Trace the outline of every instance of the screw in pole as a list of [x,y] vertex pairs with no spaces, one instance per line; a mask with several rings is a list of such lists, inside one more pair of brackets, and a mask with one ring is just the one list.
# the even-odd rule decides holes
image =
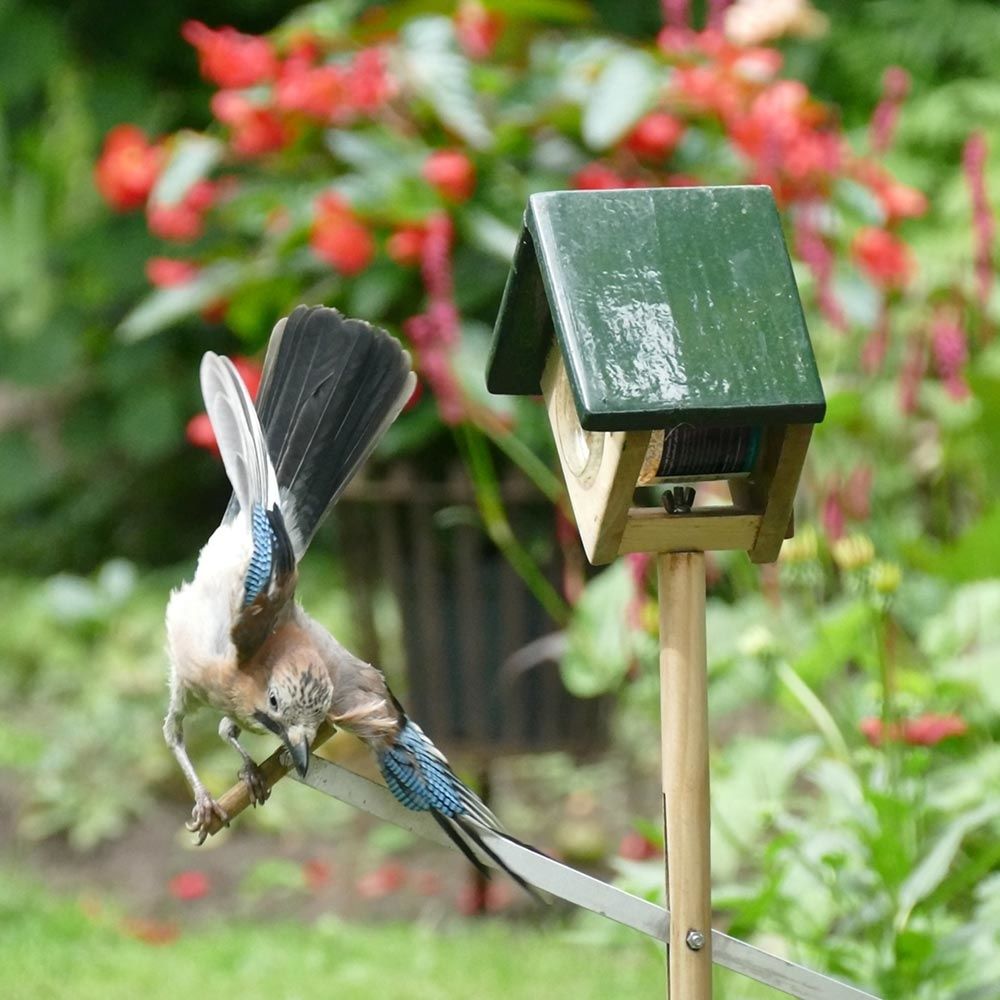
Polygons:
[[705,935],[700,930],[692,928],[688,930],[685,940],[688,947],[694,951],[699,951],[705,946]]

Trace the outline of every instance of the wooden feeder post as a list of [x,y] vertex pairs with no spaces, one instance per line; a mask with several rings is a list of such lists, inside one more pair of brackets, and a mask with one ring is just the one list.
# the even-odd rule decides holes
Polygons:
[[[627,552],[657,553],[660,608],[661,726],[667,885],[670,910],[669,979],[673,1000],[707,1000],[711,995],[710,834],[704,552],[744,549],[755,563],[774,561],[791,529],[792,506],[812,427],[824,417],[825,403],[771,189],[754,186],[545,193],[531,196],[499,316],[486,383],[495,394],[543,394],[580,535],[591,563],[606,563]],[[732,503],[693,508],[693,482],[726,481]],[[639,486],[644,494],[660,492],[661,505],[643,506],[636,498]]]

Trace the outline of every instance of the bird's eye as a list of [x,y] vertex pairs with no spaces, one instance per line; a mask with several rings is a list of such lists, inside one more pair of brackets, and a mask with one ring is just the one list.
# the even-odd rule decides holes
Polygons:
[[278,710],[278,699],[276,693],[272,691],[269,695],[269,704],[272,710]]

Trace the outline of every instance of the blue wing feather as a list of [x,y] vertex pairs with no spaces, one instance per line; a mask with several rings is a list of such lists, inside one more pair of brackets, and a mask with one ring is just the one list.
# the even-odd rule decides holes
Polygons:
[[393,744],[379,755],[379,765],[387,785],[396,798],[407,808],[417,811],[433,810],[447,817],[456,817],[464,812],[460,782],[428,738],[423,733],[417,725],[407,720]]
[[259,504],[254,504],[251,513],[251,527],[253,543],[253,552],[247,570],[244,583],[244,605],[250,605],[268,585],[272,574],[273,552],[275,541],[274,534],[264,508]]

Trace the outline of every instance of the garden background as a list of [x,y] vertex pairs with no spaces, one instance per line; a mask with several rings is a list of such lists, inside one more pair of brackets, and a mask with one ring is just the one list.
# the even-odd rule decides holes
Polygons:
[[[1000,190],[1000,8],[984,0],[613,2],[558,0],[159,4],[155,6],[10,0],[0,6],[0,743],[0,983],[12,997],[166,995],[188,986],[283,998],[330,986],[349,998],[381,989],[409,997],[631,996],[660,990],[663,956],[624,931],[562,912],[541,914],[499,882],[485,895],[467,882],[462,859],[426,848],[289,784],[211,850],[191,851],[180,831],[187,789],[159,735],[165,697],[162,608],[221,514],[228,491],[200,410],[195,370],[206,348],[239,356],[251,384],[271,325],[299,301],[324,302],[386,326],[414,352],[421,389],[379,451],[365,482],[469,483],[438,505],[433,530],[475,529],[484,553],[500,553],[542,610],[565,687],[581,697],[614,697],[607,748],[585,761],[560,753],[506,757],[493,765],[494,805],[513,831],[651,897],[661,891],[654,603],[648,561],[631,558],[594,577],[584,569],[538,402],[488,397],[483,384],[486,351],[527,194],[557,188],[766,183],[778,200],[829,404],[807,467],[791,540],[776,567],[752,567],[742,554],[710,560],[709,639],[716,926],[894,999],[1000,996],[1000,688],[993,681],[1000,624],[1000,296],[996,279],[995,208]],[[405,700],[404,620],[388,582],[375,580],[361,617],[343,534],[330,524],[311,551],[300,592],[312,612],[349,644],[375,644]],[[236,766],[207,718],[192,726],[194,752],[216,792],[232,782]],[[720,997],[776,996],[720,974]],[[465,923],[456,914],[484,908],[502,917]],[[346,741],[332,752],[365,767]]]

